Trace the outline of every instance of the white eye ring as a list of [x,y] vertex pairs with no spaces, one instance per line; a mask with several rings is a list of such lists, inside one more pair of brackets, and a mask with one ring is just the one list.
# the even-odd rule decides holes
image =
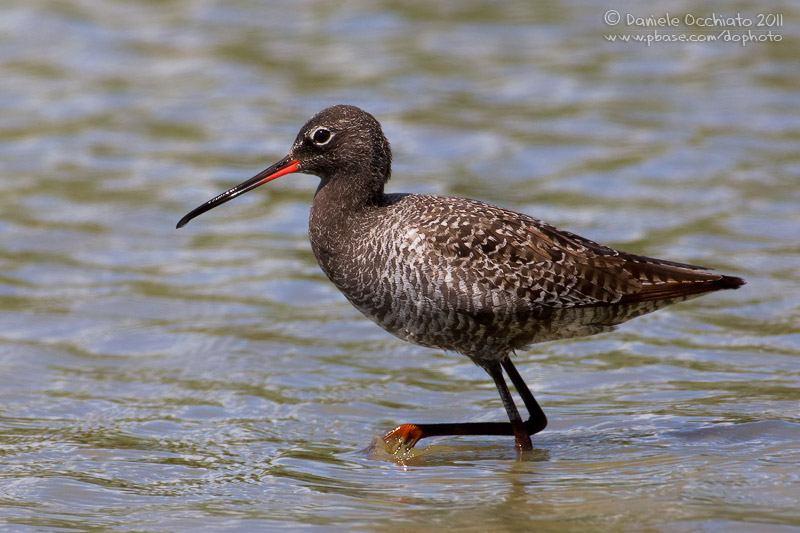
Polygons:
[[329,129],[323,126],[319,126],[310,133],[309,137],[316,145],[321,146],[328,144],[334,135]]

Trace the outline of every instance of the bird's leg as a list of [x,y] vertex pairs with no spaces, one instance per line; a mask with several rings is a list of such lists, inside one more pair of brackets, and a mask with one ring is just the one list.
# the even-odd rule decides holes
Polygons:
[[525,405],[529,413],[529,418],[524,424],[528,435],[532,435],[542,431],[546,427],[548,422],[546,416],[521,376],[509,358],[505,358],[501,363],[506,372],[517,390]]
[[461,423],[404,424],[398,426],[384,436],[383,440],[388,443],[398,441],[400,446],[411,449],[420,439],[437,436],[455,436],[459,435],[470,436],[483,435],[506,436],[515,436],[514,429],[511,423],[507,422],[465,422]]
[[511,422],[478,422],[427,424],[402,424],[385,435],[382,439],[388,443],[396,441],[406,449],[412,448],[418,441],[424,438],[436,436],[467,435],[514,435],[519,450],[531,450],[532,445],[529,435],[542,430],[546,424],[546,417],[512,364],[507,359],[503,364],[531,415],[528,421],[523,423],[504,380],[500,365],[485,368],[494,380]]
[[529,435],[504,379],[500,365],[496,365],[486,366],[487,371],[494,380],[510,421],[515,439],[516,447],[518,451],[523,451],[532,450],[532,443]]

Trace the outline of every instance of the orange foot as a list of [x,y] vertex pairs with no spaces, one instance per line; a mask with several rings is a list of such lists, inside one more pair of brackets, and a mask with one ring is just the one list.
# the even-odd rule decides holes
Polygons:
[[406,451],[414,447],[419,440],[425,437],[423,430],[414,424],[403,424],[398,426],[384,436],[383,441],[389,444],[393,441],[397,441],[397,447],[395,450],[402,448]]

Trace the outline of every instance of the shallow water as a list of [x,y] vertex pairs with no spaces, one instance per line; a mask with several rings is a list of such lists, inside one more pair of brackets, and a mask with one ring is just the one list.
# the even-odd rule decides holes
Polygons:
[[[638,4],[423,2],[271,2],[173,1],[159,2],[7,1],[1,5],[0,225],[0,523],[10,530],[186,530],[192,528],[250,531],[265,528],[526,530],[786,531],[800,526],[800,386],[800,270],[798,266],[800,185],[800,11],[781,2],[738,3],[741,14],[784,13],[783,41],[742,46],[734,43],[609,43],[601,16],[610,8],[643,16],[679,10],[668,2]],[[386,334],[354,310],[320,273],[307,243],[307,213],[317,178],[301,175],[284,178],[204,216],[178,232],[173,226],[185,212],[282,157],[307,116],[332,103],[354,103],[377,115],[392,143],[396,160],[390,190],[469,196],[510,207],[627,251],[707,265],[749,280],[743,289],[710,295],[631,321],[612,333],[538,345],[515,361],[551,420],[529,454],[518,458],[508,437],[434,438],[409,458],[363,453],[368,444],[398,423],[504,419],[502,407],[489,377],[464,357],[409,345]],[[727,3],[681,3],[681,14],[728,13]]]

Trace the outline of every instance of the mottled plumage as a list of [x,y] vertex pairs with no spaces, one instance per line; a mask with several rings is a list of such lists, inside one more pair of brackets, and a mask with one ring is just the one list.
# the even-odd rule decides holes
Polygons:
[[707,273],[699,267],[626,254],[553,227],[530,217],[474,200],[422,195],[386,195],[381,202],[350,214],[340,227],[324,223],[329,216],[323,188],[312,208],[310,222],[311,245],[323,271],[359,311],[398,337],[418,344],[461,352],[480,364],[487,359],[503,359],[510,351],[538,341],[531,318],[547,309],[605,307],[614,304],[653,301],[707,292],[731,283],[725,276]]
[[[629,254],[606,247],[523,214],[471,199],[411,194],[384,194],[384,185],[391,174],[391,151],[378,123],[370,114],[351,106],[333,106],[314,116],[301,130],[287,157],[262,173],[194,210],[179,223],[179,227],[195,216],[278,176],[297,171],[315,174],[321,178],[310,212],[309,229],[312,248],[322,270],[358,310],[394,335],[417,344],[460,352],[488,371],[495,380],[512,424],[417,425],[400,427],[388,435],[413,445],[419,438],[436,434],[515,434],[518,449],[530,449],[529,435],[543,429],[546,419],[508,357],[515,350],[536,342],[601,332],[634,317],[699,294],[743,285],[740,278],[710,273],[701,267]],[[532,416],[523,424],[503,380],[501,366],[514,382]]]

